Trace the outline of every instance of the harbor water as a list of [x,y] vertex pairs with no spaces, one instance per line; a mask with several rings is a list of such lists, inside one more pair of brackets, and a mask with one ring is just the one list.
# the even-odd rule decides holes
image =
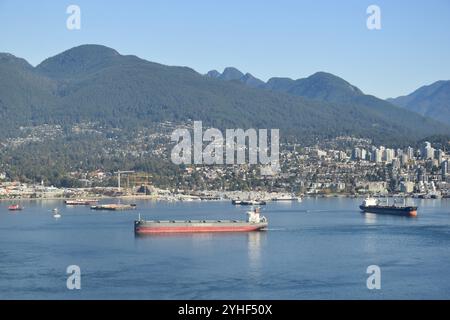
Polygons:
[[[200,219],[245,219],[245,212],[249,207],[233,206],[230,201],[157,202],[153,201],[136,201],[136,211],[95,211],[83,206],[65,206],[62,201],[22,201],[23,211],[10,212],[6,209],[12,202],[0,202],[0,299],[450,299],[450,199],[426,200],[414,200],[419,207],[417,218],[361,213],[358,207],[362,199],[340,198],[307,198],[300,202],[272,202],[262,207],[262,214],[269,219],[269,229],[261,232],[235,233],[211,233],[134,236],[134,222],[139,214],[145,219],[177,220]],[[67,286],[67,266],[79,266],[81,273],[81,289],[69,290]],[[381,271],[380,289],[369,290],[367,286],[367,267],[377,265]],[[62,218],[55,219],[52,212],[56,207]]]

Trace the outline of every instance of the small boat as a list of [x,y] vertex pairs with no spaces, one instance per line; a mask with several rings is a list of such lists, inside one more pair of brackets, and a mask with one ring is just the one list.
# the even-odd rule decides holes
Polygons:
[[53,213],[53,217],[56,218],[60,218],[61,216],[61,214],[60,214],[58,209],[56,208],[55,207],[52,211]]
[[19,204],[12,204],[14,205],[10,205],[8,208],[8,210],[13,211],[18,211],[23,210],[23,206],[22,208]]

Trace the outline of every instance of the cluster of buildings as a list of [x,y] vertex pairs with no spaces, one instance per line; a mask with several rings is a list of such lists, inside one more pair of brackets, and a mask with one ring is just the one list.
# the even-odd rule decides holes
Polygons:
[[[281,170],[272,175],[263,174],[266,167],[259,165],[188,165],[174,176],[162,177],[159,171],[159,182],[152,178],[152,174],[139,172],[124,176],[121,187],[129,193],[151,193],[150,186],[163,189],[169,192],[198,192],[204,190],[222,192],[271,192],[313,195],[341,195],[390,194],[431,198],[450,197],[450,155],[442,148],[434,147],[428,142],[424,142],[420,147],[394,148],[373,145],[370,140],[351,137],[339,137],[323,141],[314,146],[305,147],[291,143],[281,144],[279,162]],[[0,172],[0,198],[28,197],[33,198],[55,198],[78,193],[73,189],[48,187],[41,184],[31,185],[6,181],[6,175]],[[95,194],[112,195],[120,195],[117,189],[117,173],[101,169],[88,172],[75,171],[68,174],[71,179],[77,181],[82,194],[84,188],[95,189]],[[167,153],[171,150],[164,136],[173,128],[173,124],[169,123],[164,128],[164,134],[159,133],[149,138],[147,134],[141,133],[131,145],[137,148],[144,148],[146,155],[157,152],[162,162],[171,160]],[[79,127],[78,131],[91,129]]]
[[347,143],[345,148],[336,141],[331,144],[334,148],[329,149],[331,143],[327,144],[328,150],[319,146],[288,152],[285,162],[291,162],[288,166],[295,174],[306,193],[337,193],[342,192],[350,194],[373,193],[382,193],[413,195],[421,197],[434,197],[449,196],[450,178],[449,166],[450,156],[443,150],[433,148],[430,142],[424,142],[420,148],[393,149],[382,146],[373,146],[366,140],[359,141],[355,138],[352,142],[357,145],[350,147]]
[[351,159],[354,160],[365,160],[377,163],[392,163],[393,161],[397,161],[402,165],[407,165],[410,161],[421,160],[430,160],[433,165],[439,166],[445,162],[445,169],[448,173],[448,155],[446,158],[445,152],[440,149],[436,149],[432,147],[430,142],[424,142],[423,147],[416,150],[412,147],[408,147],[405,149],[394,149],[386,148],[383,146],[378,147],[372,146],[368,151],[364,148],[356,147],[352,150]]
[[55,198],[59,198],[63,196],[65,190],[51,186],[45,186],[41,184],[30,184],[18,182],[12,182],[4,181],[0,183],[0,199],[28,198],[34,198],[38,199],[43,198],[48,199]]

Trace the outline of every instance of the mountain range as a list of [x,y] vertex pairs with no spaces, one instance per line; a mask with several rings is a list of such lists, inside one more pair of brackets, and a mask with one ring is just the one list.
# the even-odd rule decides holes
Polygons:
[[[215,70],[208,72],[205,76],[222,80],[240,82],[251,87],[263,89],[271,91],[291,94],[310,99],[331,102],[342,103],[357,102],[355,103],[382,104],[381,100],[374,97],[370,98],[362,92],[359,88],[336,76],[325,72],[318,72],[306,78],[294,80],[290,78],[273,77],[266,82],[254,77],[249,73],[245,74],[233,67],[226,67],[222,73]],[[387,102],[422,115],[450,125],[450,81],[446,81],[440,80],[430,85],[421,87],[409,95],[393,98],[386,99]]]
[[295,137],[303,141],[313,141],[318,138],[345,135],[372,138],[375,142],[389,144],[409,143],[430,135],[450,133],[450,127],[442,123],[364,93],[346,81],[329,73],[319,72],[305,79],[272,78],[266,83],[249,74],[245,74],[234,68],[226,68],[222,74],[215,70],[203,75],[187,67],[168,66],[148,61],[132,55],[122,55],[115,50],[101,45],[83,45],[68,50],[46,60],[34,67],[24,60],[7,53],[0,54],[0,115],[2,122],[0,129],[0,138],[13,135],[20,126],[35,125],[46,123],[66,126],[85,121],[93,121],[105,126],[132,129],[163,121],[183,122],[200,119],[207,125],[223,128],[281,128],[281,135]]
[[205,76],[221,80],[239,82],[254,88],[265,89],[269,91],[285,93],[315,100],[330,102],[349,102],[354,98],[364,96],[363,92],[343,79],[329,73],[323,72],[318,72],[306,78],[294,80],[289,78],[274,77],[265,82],[255,77],[249,73],[244,74],[236,68],[228,67],[224,69],[223,73],[213,70],[207,73]]
[[395,98],[388,99],[388,101],[406,109],[443,122],[450,125],[450,81],[442,81],[442,80],[420,88],[408,95]]

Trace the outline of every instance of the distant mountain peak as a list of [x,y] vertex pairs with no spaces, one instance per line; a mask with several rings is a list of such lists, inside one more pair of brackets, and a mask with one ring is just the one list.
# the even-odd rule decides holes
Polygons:
[[103,45],[93,44],[85,44],[75,47],[71,48],[57,55],[57,56],[70,55],[79,55],[85,57],[83,56],[90,55],[95,55],[104,57],[113,56],[119,56],[120,54],[114,49]]
[[88,44],[72,48],[45,60],[37,66],[37,70],[42,73],[56,77],[64,77],[91,70],[103,65],[107,60],[116,58],[121,55],[114,49],[102,45]]
[[250,73],[246,73],[240,80],[242,82],[247,85],[251,87],[257,88],[258,87],[264,87],[265,85],[265,83],[261,80],[255,77],[251,74]]
[[238,81],[250,87],[256,88],[261,87],[261,88],[265,86],[265,82],[253,76],[252,74],[248,73],[245,74],[236,68],[232,67],[228,67],[224,69],[223,73],[221,73],[216,70],[212,70],[208,72],[205,76],[211,78],[227,81]]
[[347,89],[348,91],[358,95],[362,95],[363,93],[360,89],[355,86],[351,84],[347,81],[333,74],[326,72],[321,71],[315,73],[307,78],[306,79],[317,81],[320,81],[326,85],[331,86],[339,87],[344,90]]
[[0,52],[0,64],[4,63],[21,65],[21,66],[29,68],[32,68],[32,66],[24,59],[17,57],[12,54],[8,53],[4,53]]
[[440,80],[428,85],[420,87],[409,95],[388,99],[388,101],[396,105],[434,119],[450,124],[450,80]]
[[206,75],[207,77],[214,78],[219,78],[221,74],[221,73],[216,70],[213,70],[209,71]]
[[232,67],[226,67],[223,72],[220,76],[220,79],[223,80],[227,81],[240,80],[244,75],[241,71],[236,68]]
[[20,59],[18,58],[12,54],[5,52],[0,52],[0,59]]

